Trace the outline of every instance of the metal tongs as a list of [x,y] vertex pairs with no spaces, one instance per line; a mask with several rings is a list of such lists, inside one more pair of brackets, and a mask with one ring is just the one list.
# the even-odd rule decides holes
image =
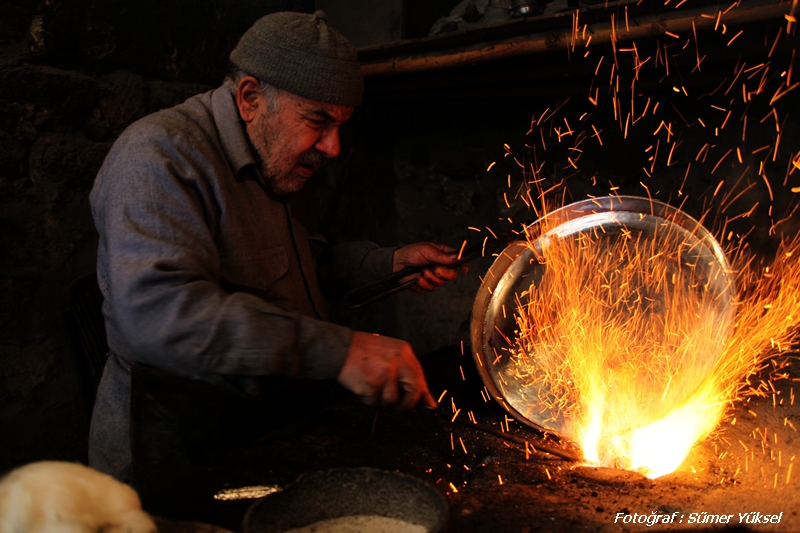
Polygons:
[[[429,265],[408,267],[352,290],[345,294],[342,300],[344,304],[344,309],[349,310],[357,309],[375,303],[395,294],[415,286],[418,280],[418,276],[401,283],[400,280],[409,276],[420,273],[426,269],[444,265],[427,264]],[[450,265],[446,265],[447,268],[456,268],[486,254],[501,250],[514,241],[525,237],[521,231],[512,230],[506,233],[499,234],[495,240],[477,244],[463,250],[458,261]]]

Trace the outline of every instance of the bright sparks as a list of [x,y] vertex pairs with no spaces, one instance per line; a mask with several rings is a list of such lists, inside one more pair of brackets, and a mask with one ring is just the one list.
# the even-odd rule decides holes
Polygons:
[[712,433],[741,389],[742,381],[774,347],[788,347],[800,307],[800,241],[786,243],[771,266],[760,268],[745,250],[728,249],[733,271],[716,241],[697,222],[677,210],[653,201],[654,211],[636,214],[598,211],[577,221],[564,221],[559,210],[539,221],[528,242],[534,257],[533,284],[518,297],[518,336],[511,365],[506,368],[508,388],[529,387],[537,391],[538,403],[527,407],[548,415],[564,435],[578,441],[588,464],[636,470],[653,479],[676,470],[697,442]]
[[[795,24],[793,3],[788,26],[763,37],[767,58],[739,57],[718,87],[706,90],[707,81],[687,84],[706,58],[696,27],[677,33],[665,32],[669,38],[618,49],[614,33],[607,56],[591,60],[594,76],[583,100],[561,101],[531,119],[523,157],[517,158],[506,143],[505,156],[525,162],[522,184],[501,197],[508,211],[525,206],[541,220],[526,232],[529,241],[499,254],[476,299],[472,337],[479,372],[495,398],[518,419],[575,440],[589,464],[637,470],[652,479],[677,469],[697,442],[712,434],[737,402],[749,394],[766,395],[767,383],[748,383],[770,357],[790,350],[800,318],[800,239],[797,229],[797,202],[784,202],[789,193],[800,194],[800,152],[790,139],[788,113],[797,108],[797,76],[792,74],[797,51],[783,43]],[[715,14],[714,32],[725,35],[718,48],[756,50],[752,33],[724,25],[725,16],[741,2]],[[642,193],[636,183],[646,192],[634,211],[609,207],[621,198],[583,200],[577,216],[564,216],[566,198]],[[654,196],[682,202],[694,212],[701,211],[714,236],[684,213],[649,199]],[[771,259],[750,251],[745,238],[770,250],[780,234],[789,235]],[[636,86],[647,75],[665,89],[649,94]],[[675,74],[676,60],[693,55],[694,71]],[[769,225],[768,231],[748,231],[746,221]],[[562,112],[581,117],[568,122]],[[509,312],[516,298],[517,311]]]

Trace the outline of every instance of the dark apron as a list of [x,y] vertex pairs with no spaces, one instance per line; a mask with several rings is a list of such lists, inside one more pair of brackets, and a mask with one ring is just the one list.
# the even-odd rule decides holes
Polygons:
[[131,369],[130,436],[131,444],[131,484],[145,500],[162,492],[193,471],[220,463],[228,452],[262,437],[305,414],[320,410],[342,394],[343,389],[333,380],[312,380],[277,377],[260,378],[261,393],[257,395],[245,394],[232,387],[223,387],[199,380],[173,375],[151,366],[132,364]]

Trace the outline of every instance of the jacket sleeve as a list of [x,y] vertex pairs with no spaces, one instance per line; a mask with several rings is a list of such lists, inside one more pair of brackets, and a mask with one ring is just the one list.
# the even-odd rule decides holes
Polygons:
[[337,244],[328,247],[322,257],[320,265],[320,285],[327,298],[340,298],[349,291],[377,280],[392,273],[393,256],[397,247],[380,247],[376,244],[366,241],[360,241]]
[[346,328],[285,309],[245,292],[226,292],[220,285],[220,260],[214,237],[220,217],[215,206],[210,183],[203,176],[210,172],[230,172],[229,168],[213,168],[219,158],[210,158],[210,168],[205,168],[186,152],[194,140],[176,143],[160,130],[142,127],[130,129],[118,140],[101,169],[91,195],[92,210],[100,237],[98,256],[98,277],[106,300],[104,309],[110,349],[125,359],[155,366],[176,374],[200,377],[210,374],[244,376],[286,375],[313,378],[334,378],[343,363],[352,332]]

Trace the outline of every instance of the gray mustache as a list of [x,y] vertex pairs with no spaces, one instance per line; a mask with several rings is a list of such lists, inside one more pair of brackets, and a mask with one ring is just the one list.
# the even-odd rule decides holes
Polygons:
[[303,165],[310,166],[316,168],[320,166],[326,158],[322,152],[314,148],[311,148],[299,157],[298,162]]

